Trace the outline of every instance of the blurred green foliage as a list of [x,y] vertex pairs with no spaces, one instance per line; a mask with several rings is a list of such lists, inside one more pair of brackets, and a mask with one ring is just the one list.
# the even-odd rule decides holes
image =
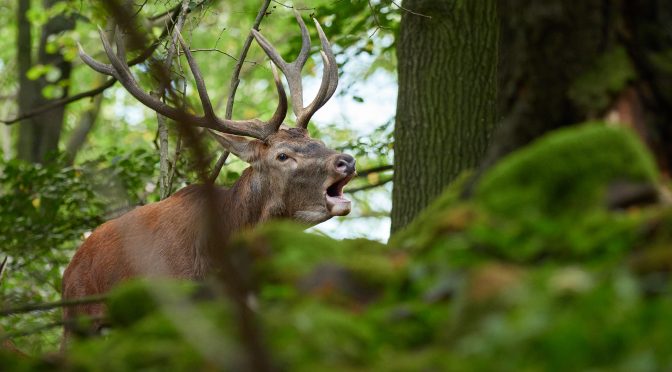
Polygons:
[[[8,272],[0,286],[0,306],[7,307],[14,305],[59,300],[61,273],[86,233],[101,223],[139,205],[158,200],[157,185],[158,154],[152,142],[156,140],[156,115],[137,102],[117,84],[103,93],[101,108],[94,126],[73,165],[55,155],[53,162],[45,165],[30,165],[11,160],[0,162],[0,258],[9,255]],[[373,56],[371,63],[350,72],[353,81],[367,76],[378,69],[392,70],[394,63],[392,34],[399,18],[398,8],[387,2],[348,1],[348,6],[326,0],[297,5],[306,21],[312,16],[320,20],[333,43],[341,67],[361,54]],[[192,1],[190,14],[182,32],[192,48],[200,50],[195,56],[207,81],[211,98],[220,113],[224,111],[231,71],[261,2],[209,1],[204,2]],[[102,2],[86,3],[65,1],[48,10],[39,2],[32,2],[28,17],[31,23],[35,50],[43,24],[52,16],[64,12],[73,15],[77,23],[75,28],[49,40],[48,50],[60,49],[67,60],[73,60],[73,71],[67,83],[72,95],[100,86],[106,79],[77,61],[77,43],[97,58],[104,60],[96,26],[106,27],[110,19]],[[233,118],[269,117],[275,109],[276,97],[265,54],[254,42],[242,71]],[[18,86],[16,56],[17,1],[0,0],[0,118],[11,118],[17,114],[15,99]],[[314,134],[334,147],[338,146],[357,153],[360,167],[377,166],[391,162],[391,125],[383,123],[383,128],[372,135],[383,133],[385,137],[375,139],[353,135],[352,131],[333,122],[318,128],[311,128]],[[59,310],[28,315],[0,318],[0,326],[9,332],[26,332],[30,335],[15,338],[20,348],[34,354],[54,349],[59,342],[60,331],[57,327],[44,332],[30,332],[60,320]],[[274,1],[262,24],[263,31],[288,59],[297,53],[300,43],[299,29],[289,7]],[[94,105],[93,100],[85,99],[69,104],[63,125],[61,149]],[[183,144],[173,184],[174,191],[198,179],[189,149]],[[162,13],[180,4],[180,0],[138,2],[138,20]],[[232,158],[217,179],[220,185],[231,185],[247,165]],[[17,140],[18,124],[0,132],[1,156],[10,160],[14,154],[11,144]],[[142,87],[149,92],[156,84],[143,63],[132,68]],[[373,208],[361,191],[356,202],[362,213],[385,214],[385,208]],[[37,64],[28,71],[31,79],[53,74],[54,66]],[[314,55],[305,70],[306,79],[319,75],[317,48],[313,48]],[[159,35],[165,24],[165,19],[142,23],[148,33]],[[213,141],[204,141],[212,164],[221,150]],[[187,62],[183,59],[181,64],[174,64],[176,74],[189,81],[191,77],[183,69]],[[188,89],[187,100],[198,112],[200,108],[194,89]],[[171,161],[179,135],[171,126]],[[362,178],[352,183],[359,187],[376,181]],[[167,43],[163,42],[155,56],[159,58],[165,55]],[[309,22],[314,47],[318,36]],[[341,95],[349,95],[347,88],[339,91]],[[368,38],[375,31],[377,38]],[[130,57],[138,52],[130,50]]]
[[[273,223],[239,235],[229,250],[241,267],[250,267],[249,276],[256,293],[254,309],[275,363],[282,369],[311,371],[316,369],[402,371],[412,370],[509,371],[532,370],[596,370],[659,371],[671,367],[672,313],[669,271],[672,266],[672,211],[662,205],[636,205],[613,211],[603,202],[607,188],[613,181],[658,182],[650,157],[629,131],[593,124],[554,132],[508,157],[484,176],[473,199],[460,199],[461,187],[468,175],[448,188],[442,197],[405,230],[398,234],[386,245],[361,239],[340,241],[302,232],[300,227],[287,223]],[[110,316],[115,325],[106,337],[77,340],[63,359],[22,358],[0,353],[0,362],[18,370],[43,368],[125,370],[237,369],[244,363],[244,348],[237,336],[237,313],[225,297],[199,295],[202,285],[174,282],[132,282],[114,292],[109,299]]]
[[[0,284],[0,303],[4,308],[14,304],[54,301],[60,299],[60,282],[63,270],[81,241],[84,234],[103,222],[106,215],[114,215],[156,198],[154,194],[145,191],[144,186],[156,173],[157,154],[140,149],[130,152],[113,149],[109,154],[76,166],[67,165],[64,159],[59,158],[45,165],[29,164],[16,160],[0,162],[0,255],[10,257],[8,274]],[[33,317],[22,317],[16,316],[0,319],[0,325],[4,325],[6,329],[28,329],[60,319],[60,312],[52,312]],[[21,339],[19,345],[34,352],[51,349],[58,343],[60,332],[56,330],[49,335],[32,335]]]

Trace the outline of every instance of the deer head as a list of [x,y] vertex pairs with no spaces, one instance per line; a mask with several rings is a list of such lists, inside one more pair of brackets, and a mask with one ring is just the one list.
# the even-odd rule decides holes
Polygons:
[[[225,149],[251,165],[238,183],[245,181],[244,189],[252,193],[255,200],[265,200],[257,207],[262,208],[260,220],[275,217],[287,217],[310,224],[315,224],[336,216],[347,215],[350,210],[350,201],[343,196],[343,188],[355,174],[355,159],[349,155],[339,153],[326,147],[323,142],[310,138],[307,127],[312,115],[332,97],[338,85],[338,68],[330,45],[319,23],[315,21],[322,48],[323,72],[320,88],[311,103],[304,107],[301,71],[309,56],[311,44],[309,33],[299,13],[294,12],[302,32],[302,46],[298,56],[294,62],[286,62],[264,36],[256,30],[252,30],[254,37],[272,61],[271,65],[278,96],[278,104],[273,116],[267,122],[258,119],[242,120],[231,120],[218,117],[214,112],[201,72],[190,51],[180,34],[176,35],[194,77],[203,112],[201,117],[173,107],[146,93],[138,84],[127,65],[124,44],[119,32],[116,33],[116,54],[101,29],[100,35],[103,46],[111,64],[104,64],[95,60],[80,48],[80,57],[88,65],[98,72],[115,77],[138,101],[162,115],[179,122],[205,128],[210,131]],[[275,66],[279,67],[287,80],[293,111],[296,117],[296,127],[289,128],[282,124],[288,109],[286,93]]]

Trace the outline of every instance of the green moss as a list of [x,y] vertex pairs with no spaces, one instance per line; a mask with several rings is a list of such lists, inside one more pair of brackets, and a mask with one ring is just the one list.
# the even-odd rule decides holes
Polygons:
[[531,262],[542,259],[601,261],[608,257],[619,259],[640,237],[639,227],[648,217],[644,214],[607,211],[604,191],[615,182],[654,183],[658,177],[654,162],[648,152],[635,136],[628,131],[594,123],[564,129],[553,132],[507,157],[484,174],[471,200],[460,201],[459,196],[464,178],[448,187],[444,193],[406,229],[391,238],[390,246],[423,255],[420,266],[430,282],[444,275],[439,268],[442,261],[448,261],[457,266],[467,267],[494,258],[517,262]]
[[370,283],[383,283],[395,275],[394,263],[387,255],[388,249],[384,244],[364,239],[355,239],[335,240],[325,236],[304,232],[302,226],[287,222],[274,222],[243,234],[237,239],[235,244],[246,250],[253,252],[259,259],[256,267],[261,279],[292,283],[308,275],[322,265],[336,265]]
[[[459,176],[424,210],[404,229],[391,236],[390,241],[390,246],[406,249],[425,246],[434,239],[434,234],[437,229],[437,225],[443,222],[449,224],[452,222],[458,224],[465,221],[462,219],[470,217],[466,215],[458,215],[464,210],[457,208],[453,209],[460,201],[460,195],[466,183],[472,175],[472,171],[466,171]],[[452,210],[457,210],[457,213],[453,213]],[[445,216],[448,214],[452,216]]]
[[591,69],[578,77],[573,83],[569,91],[569,95],[573,102],[580,107],[589,112],[597,113],[607,108],[611,101],[614,95],[620,93],[626,85],[629,82],[635,78],[635,71],[625,49],[621,47],[611,49],[597,59]]
[[587,124],[581,126],[558,130],[505,158],[490,171],[484,175],[476,190],[475,197],[476,201],[492,212],[503,216],[518,217],[525,215],[553,217],[565,215],[578,216],[594,209],[604,209],[604,192],[609,184],[616,181],[655,182],[657,177],[655,164],[651,156],[635,136],[627,130],[613,128],[598,124]]
[[165,280],[133,280],[115,288],[110,294],[106,302],[108,310],[108,316],[111,322],[117,327],[127,327],[142,319],[146,316],[155,313],[161,308],[159,299],[167,296],[165,295],[186,297],[195,291],[195,283],[189,282],[163,279]]

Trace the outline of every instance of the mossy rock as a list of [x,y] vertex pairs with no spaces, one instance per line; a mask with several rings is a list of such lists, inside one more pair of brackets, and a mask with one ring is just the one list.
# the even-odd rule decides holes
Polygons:
[[654,185],[658,177],[653,159],[636,137],[627,130],[594,123],[567,128],[553,132],[505,158],[482,176],[471,200],[460,200],[459,196],[466,176],[455,182],[407,228],[392,237],[390,243],[392,247],[436,257],[433,261],[449,260],[452,265],[464,266],[495,258],[517,262],[529,262],[541,259],[573,260],[591,258],[599,260],[608,255],[616,259],[633,247],[641,232],[639,228],[648,218],[646,213],[640,213],[636,210],[615,212],[607,209],[606,192],[612,184],[623,183]]
[[630,131],[595,123],[563,129],[553,132],[505,158],[491,170],[485,174],[476,189],[475,200],[489,211],[496,214],[514,218],[527,214],[541,217],[580,216],[591,210],[604,209],[604,198],[607,187],[614,182],[655,183],[658,177],[654,161],[642,143]]
[[326,274],[342,272],[359,283],[368,286],[382,285],[392,280],[397,273],[397,265],[384,244],[364,239],[351,239],[337,240],[321,235],[304,232],[302,226],[287,222],[274,222],[239,235],[233,244],[240,250],[250,252],[255,256],[256,277],[264,284],[295,284],[303,282],[311,277],[317,277],[322,272]]

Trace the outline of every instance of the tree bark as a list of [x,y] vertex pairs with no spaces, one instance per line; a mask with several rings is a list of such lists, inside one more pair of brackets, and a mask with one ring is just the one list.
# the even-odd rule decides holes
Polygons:
[[471,181],[465,196],[468,196],[482,174],[503,157],[553,129],[590,120],[608,120],[625,124],[636,130],[653,151],[663,169],[668,169],[672,161],[672,149],[664,144],[672,140],[672,130],[669,124],[672,119],[672,93],[661,86],[672,81],[672,62],[668,57],[667,68],[652,61],[672,49],[672,40],[666,30],[672,21],[672,2],[660,0],[644,0],[635,4],[627,1],[591,0],[580,1],[560,0],[537,1],[533,0],[501,0],[499,7],[500,29],[498,83],[498,114],[500,121],[492,144],[477,174]]
[[[17,58],[18,78],[19,86],[17,98],[18,109],[20,114],[27,112],[34,106],[34,99],[37,94],[35,82],[28,79],[27,73],[32,65],[32,46],[31,25],[27,17],[27,13],[30,8],[30,0],[19,0],[17,10]],[[35,126],[30,118],[22,122],[19,131],[18,152],[19,158],[30,161],[32,160],[33,137],[34,137]]]
[[[395,132],[395,148],[392,233],[406,225],[464,170],[476,167],[487,148],[496,120],[497,21],[495,0],[405,0],[403,6],[411,12],[403,12],[397,44],[399,88]],[[431,16],[427,18],[413,13]]]
[[[30,24],[26,18],[26,13],[30,7],[30,0],[19,0],[18,21],[18,36],[17,41],[19,69],[19,114],[27,112],[34,108],[47,104],[53,100],[67,96],[71,67],[71,62],[64,59],[59,50],[53,53],[49,51],[48,44],[51,38],[63,32],[74,28],[75,22],[70,16],[60,15],[49,20],[42,28],[38,50],[37,63],[43,65],[53,65],[59,73],[51,82],[46,75],[36,80],[31,80],[25,75],[32,66]],[[45,162],[49,154],[57,150],[65,113],[65,104],[52,109],[44,113],[22,121],[20,125],[18,149],[19,158],[31,162]],[[62,87],[62,93],[56,97],[48,98],[43,96],[43,89],[51,84]],[[62,0],[44,0],[43,5],[46,10]]]
[[586,117],[570,98],[570,89],[575,78],[588,71],[597,57],[609,48],[613,38],[608,31],[612,16],[608,10],[609,6],[604,0],[587,0],[578,2],[567,0],[536,1],[532,0],[501,1],[499,6],[500,36],[498,84],[499,90],[497,99],[501,121],[494,141],[483,164],[485,169],[510,152],[525,145],[542,134],[557,127],[582,120]]

